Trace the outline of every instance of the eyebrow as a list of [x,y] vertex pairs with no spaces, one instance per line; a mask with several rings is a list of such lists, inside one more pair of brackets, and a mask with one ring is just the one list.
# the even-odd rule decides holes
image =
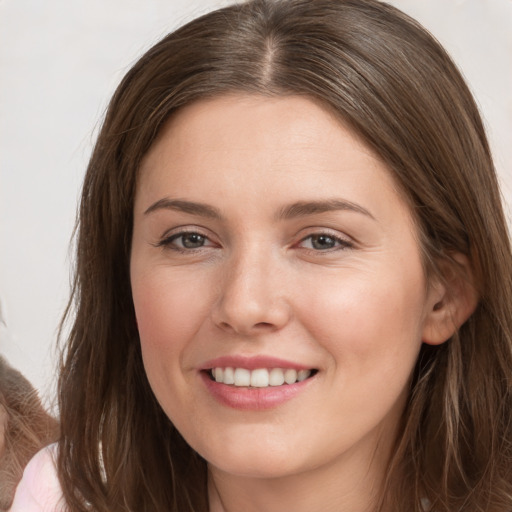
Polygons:
[[[300,201],[284,207],[277,213],[276,220],[288,220],[300,217],[334,211],[350,211],[362,214],[374,220],[376,219],[368,210],[357,204],[341,199],[328,199],[330,200],[312,201]],[[145,210],[144,215],[160,210],[173,210],[211,219],[222,220],[223,216],[217,208],[203,203],[199,203],[185,200],[173,200],[169,198],[162,198]]]
[[340,199],[328,199],[330,200],[297,202],[285,207],[281,209],[277,216],[278,219],[289,219],[333,211],[350,211],[362,214],[374,220],[376,220],[374,216],[368,210],[361,206],[352,202]]
[[183,200],[172,200],[168,198],[162,198],[145,210],[144,215],[163,209],[166,210],[173,210],[212,219],[222,219],[222,216],[219,210],[212,206],[200,203]]

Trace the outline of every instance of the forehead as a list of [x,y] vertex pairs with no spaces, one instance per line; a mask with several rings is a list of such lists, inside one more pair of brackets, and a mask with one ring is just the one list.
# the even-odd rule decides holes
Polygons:
[[378,156],[351,130],[317,101],[298,96],[270,97],[255,95],[226,95],[212,99],[197,101],[176,112],[164,127],[143,161],[139,178],[138,196],[142,193],[155,197],[163,190],[179,190],[180,195],[192,196],[202,191],[228,195],[230,191],[239,192],[248,188],[253,188],[263,193],[270,188],[286,189],[290,194],[317,196],[347,191],[356,196],[372,196],[384,191],[402,202],[391,172]]
[[[228,94],[212,99],[199,100],[178,110],[162,128],[156,140],[142,161],[141,174],[160,166],[167,166],[171,163],[168,159],[171,155],[199,161],[204,154],[237,153],[249,155],[264,152],[270,162],[272,158],[282,157],[288,152],[290,157],[306,158],[313,155],[319,166],[332,163],[332,153],[342,154],[345,162],[360,156],[364,157],[367,163],[383,164],[378,156],[351,130],[317,100],[300,96],[269,97],[258,95]],[[357,151],[352,150],[356,145]]]
[[[176,135],[208,138],[213,142],[233,142],[233,135],[237,135],[236,139],[246,144],[248,149],[254,148],[255,144],[264,143],[266,149],[273,146],[280,147],[279,133],[286,133],[287,137],[294,136],[289,142],[306,143],[316,140],[315,133],[320,132],[322,137],[338,133],[341,128],[349,131],[341,120],[317,99],[307,96],[290,95],[286,96],[233,93],[199,100],[177,110],[163,128],[159,139],[171,130]],[[236,134],[229,131],[229,125],[237,125]],[[265,125],[265,139],[261,127]],[[350,136],[356,140],[356,135],[351,132]],[[217,129],[223,127],[222,131]]]

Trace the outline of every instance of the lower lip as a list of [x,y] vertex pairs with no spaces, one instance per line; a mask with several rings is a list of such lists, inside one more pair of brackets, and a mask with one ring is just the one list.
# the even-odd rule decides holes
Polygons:
[[239,387],[223,384],[212,380],[207,372],[201,371],[201,377],[208,390],[215,399],[223,405],[236,409],[245,410],[264,410],[274,408],[292,399],[305,390],[315,377],[311,377],[303,381],[274,387],[255,388]]

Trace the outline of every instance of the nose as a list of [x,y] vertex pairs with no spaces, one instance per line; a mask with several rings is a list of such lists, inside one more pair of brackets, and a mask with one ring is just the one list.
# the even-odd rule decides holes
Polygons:
[[233,256],[223,269],[218,299],[212,311],[213,322],[220,328],[228,332],[246,336],[255,335],[279,330],[287,324],[291,316],[291,306],[286,297],[286,290],[283,273],[275,259],[269,258],[261,248],[251,251],[246,251],[242,254]]

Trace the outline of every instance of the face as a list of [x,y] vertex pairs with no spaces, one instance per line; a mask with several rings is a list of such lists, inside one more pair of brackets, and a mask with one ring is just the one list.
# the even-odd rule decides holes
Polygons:
[[389,446],[403,408],[411,373],[417,358],[432,301],[424,274],[412,217],[386,166],[350,131],[312,100],[296,97],[227,96],[186,106],[168,123],[143,161],[136,195],[131,262],[132,289],[145,367],[153,390],[161,406],[188,443],[218,471],[250,477],[276,477],[345,464],[350,459],[366,466],[378,446]]

